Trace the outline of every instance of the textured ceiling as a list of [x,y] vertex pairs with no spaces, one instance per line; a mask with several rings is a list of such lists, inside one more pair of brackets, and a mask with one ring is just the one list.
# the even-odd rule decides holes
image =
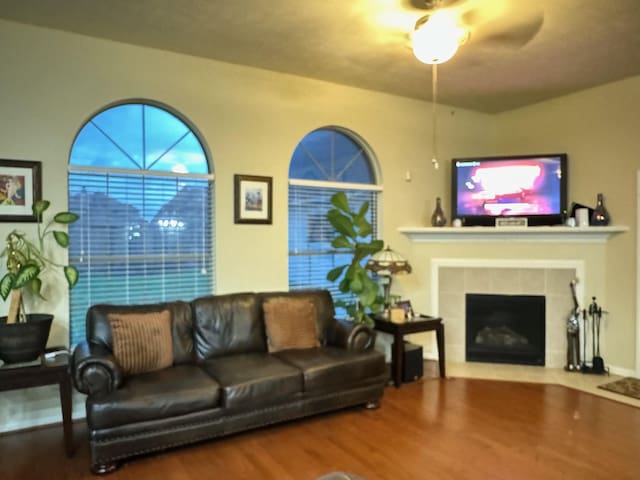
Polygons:
[[[426,12],[413,7],[417,0],[0,0],[0,18],[134,44],[273,70],[420,99],[431,99],[431,67],[417,62],[408,46],[408,33],[417,19]],[[473,26],[470,39],[452,60],[440,66],[438,102],[490,113],[505,111],[608,82],[640,74],[640,0],[442,0],[455,6]]]

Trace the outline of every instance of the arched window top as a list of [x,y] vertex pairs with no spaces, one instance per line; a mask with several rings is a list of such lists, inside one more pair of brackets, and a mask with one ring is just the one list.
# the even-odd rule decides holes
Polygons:
[[361,140],[357,139],[356,135],[337,127],[325,127],[313,131],[306,135],[297,146],[293,154],[290,165],[289,174],[289,179],[370,184],[376,184],[376,177],[372,160],[368,149]]
[[72,166],[179,173],[188,174],[209,174],[209,166],[203,146],[189,126],[175,115],[159,107],[141,103],[128,103],[111,107],[97,114],[82,127],[73,144],[70,160]]
[[[349,255],[337,250],[332,244],[335,237],[335,231],[327,219],[326,213],[331,207],[331,196],[339,191],[347,191],[352,205],[360,205],[365,201],[370,204],[366,219],[374,226],[369,238],[377,238],[378,225],[379,193],[383,188],[378,184],[377,165],[373,152],[357,134],[346,129],[333,126],[315,130],[306,135],[297,146],[292,156],[289,172],[288,224],[289,228],[289,286],[291,290],[310,288],[327,288],[335,300],[350,301],[349,293],[342,293],[337,285],[327,280],[327,273],[337,267],[350,262]],[[347,315],[339,306],[336,311],[338,316]]]

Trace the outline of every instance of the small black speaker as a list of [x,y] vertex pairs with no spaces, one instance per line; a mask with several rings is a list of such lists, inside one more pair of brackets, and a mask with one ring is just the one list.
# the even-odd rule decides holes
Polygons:
[[423,374],[423,351],[421,346],[407,342],[404,343],[404,353],[402,379],[403,382],[411,382],[422,378]]

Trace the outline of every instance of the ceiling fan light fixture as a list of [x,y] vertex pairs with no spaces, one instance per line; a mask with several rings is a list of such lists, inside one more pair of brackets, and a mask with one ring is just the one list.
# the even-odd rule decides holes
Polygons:
[[455,17],[445,10],[439,10],[430,15],[420,18],[416,23],[412,38],[413,50],[414,54],[419,61],[428,64],[438,64],[446,62],[454,56],[459,46],[466,41],[468,35],[468,31],[457,24]]

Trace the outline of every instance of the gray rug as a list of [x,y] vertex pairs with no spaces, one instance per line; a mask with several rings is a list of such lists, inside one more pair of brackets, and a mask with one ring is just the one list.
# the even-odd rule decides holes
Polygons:
[[617,393],[624,395],[640,400],[640,379],[635,378],[631,377],[625,377],[625,378],[612,382],[598,386],[598,388],[609,391]]

